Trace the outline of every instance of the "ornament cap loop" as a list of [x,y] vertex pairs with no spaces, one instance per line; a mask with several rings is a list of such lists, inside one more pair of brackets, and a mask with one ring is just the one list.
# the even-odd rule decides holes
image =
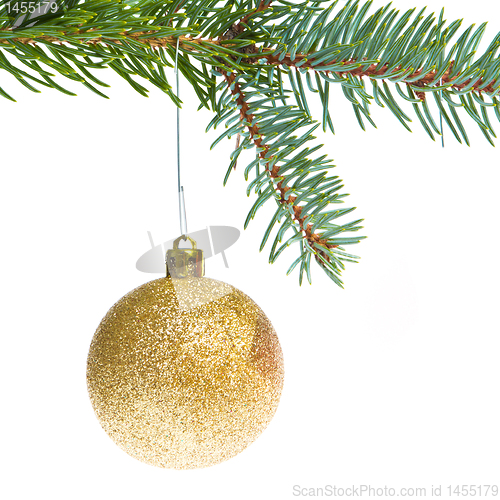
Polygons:
[[192,246],[193,249],[197,249],[197,245],[196,241],[192,239],[192,238],[186,235],[182,235],[176,239],[173,244],[173,248],[174,250],[178,250],[178,247],[181,239],[185,241],[188,240],[191,242]]
[[[197,249],[196,241],[186,235],[182,235],[173,242],[173,249],[168,250],[166,256],[166,265],[167,277],[170,276],[173,278],[200,277],[205,275],[203,251],[201,249]],[[185,241],[188,240],[191,244],[192,248],[179,248],[179,244],[181,239]]]

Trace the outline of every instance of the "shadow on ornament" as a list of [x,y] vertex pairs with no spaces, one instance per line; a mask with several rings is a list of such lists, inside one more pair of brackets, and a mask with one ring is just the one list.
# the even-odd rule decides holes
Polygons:
[[[197,242],[197,248],[203,250],[205,260],[215,255],[221,254],[226,268],[229,267],[226,256],[224,252],[234,244],[239,238],[240,232],[237,228],[229,226],[209,226],[205,229],[186,234]],[[177,237],[162,244],[155,245],[151,234],[148,230],[148,235],[150,242],[152,248],[143,254],[136,262],[136,269],[145,273],[165,273],[165,256],[168,249],[172,248],[174,242]]]

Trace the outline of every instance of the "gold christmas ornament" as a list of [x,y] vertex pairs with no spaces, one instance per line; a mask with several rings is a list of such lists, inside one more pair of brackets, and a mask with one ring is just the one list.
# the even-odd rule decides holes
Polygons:
[[100,324],[93,338],[88,356],[87,382],[90,399],[101,425],[115,443],[134,458],[155,466],[178,469],[188,469],[211,466],[235,456],[257,438],[270,422],[278,406],[284,378],[282,351],[276,334],[264,312],[246,295],[232,286],[216,280],[203,277],[204,265],[202,253],[193,242],[193,249],[178,249],[178,239],[173,250],[167,251],[167,277],[154,280],[136,288],[121,299],[110,309]]

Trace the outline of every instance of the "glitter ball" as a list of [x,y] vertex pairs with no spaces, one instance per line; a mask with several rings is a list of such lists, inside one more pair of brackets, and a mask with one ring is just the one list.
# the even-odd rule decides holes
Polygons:
[[174,279],[168,277],[151,281],[128,293],[109,310],[99,326],[92,340],[87,362],[87,384],[92,405],[103,428],[115,443],[132,457],[154,466],[178,469],[189,469],[211,466],[235,456],[257,438],[270,422],[278,406],[284,375],[282,351],[276,334],[270,322],[261,309],[246,295],[230,285],[205,277]]

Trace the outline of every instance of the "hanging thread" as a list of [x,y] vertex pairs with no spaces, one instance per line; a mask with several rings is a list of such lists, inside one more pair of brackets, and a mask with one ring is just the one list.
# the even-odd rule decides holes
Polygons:
[[[187,223],[185,202],[184,195],[184,188],[181,184],[180,152],[180,109],[177,105],[177,162],[178,184],[179,208],[180,230],[182,235],[186,237],[187,233]],[[177,97],[180,99],[178,63],[179,42],[179,38],[177,38],[175,62],[176,90]]]

